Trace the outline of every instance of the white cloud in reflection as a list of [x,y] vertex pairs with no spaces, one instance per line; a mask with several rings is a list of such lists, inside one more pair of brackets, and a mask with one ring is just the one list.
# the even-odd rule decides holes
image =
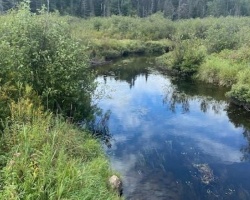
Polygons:
[[207,154],[212,155],[217,158],[224,162],[234,163],[235,162],[241,162],[240,157],[241,159],[242,153],[237,149],[235,149],[229,146],[222,143],[217,142],[213,140],[206,138],[196,138],[198,146]]
[[124,189],[130,190],[125,192],[130,194],[134,192],[138,186],[139,183],[142,177],[139,172],[134,170],[134,167],[138,161],[138,159],[135,155],[131,154],[125,154],[123,158],[121,159],[115,159],[111,157],[111,162],[112,166],[111,167],[115,169],[121,173],[124,185],[128,185],[130,186]]
[[[240,128],[236,128],[230,123],[226,113],[223,109],[227,103],[222,103],[218,108],[219,112],[217,115],[210,106],[205,114],[200,112],[200,102],[193,100],[189,101],[190,109],[190,113],[181,114],[180,108],[177,108],[176,114],[171,113],[166,106],[162,104],[163,95],[166,87],[170,86],[170,81],[159,75],[150,75],[146,84],[145,78],[139,76],[136,81],[135,85],[131,90],[127,82],[117,82],[111,78],[107,83],[108,87],[111,92],[111,99],[100,101],[99,106],[104,109],[112,111],[111,117],[112,123],[119,124],[124,134],[114,132],[114,141],[112,147],[112,151],[122,151],[118,159],[112,156],[111,160],[114,168],[119,171],[125,176],[131,176],[131,171],[138,160],[138,151],[146,147],[155,147],[159,149],[164,149],[169,136],[179,137],[184,140],[192,141],[193,146],[200,151],[222,162],[239,162],[242,155],[240,148],[244,141],[242,134],[243,130]],[[127,143],[124,149],[118,149],[119,145]],[[102,84],[104,80],[97,80]],[[149,105],[155,106],[148,108]],[[197,129],[201,129],[200,133]],[[133,140],[130,144],[129,140]],[[234,142],[227,142],[229,140]]]

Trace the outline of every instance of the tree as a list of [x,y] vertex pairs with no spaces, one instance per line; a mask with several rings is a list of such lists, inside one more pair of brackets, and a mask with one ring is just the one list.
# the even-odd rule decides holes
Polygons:
[[[250,0],[52,0],[54,1],[46,0],[30,0],[31,11],[35,12],[43,6],[41,5],[46,5],[50,12],[57,10],[62,14],[67,14],[74,15],[82,17],[101,16],[122,15],[127,16],[136,15],[142,17],[146,17],[157,12],[163,12],[166,17],[174,19],[191,18],[210,16],[210,15],[218,17],[219,16],[224,16],[231,15],[242,16],[240,15],[249,16],[250,14]],[[11,8],[15,7],[22,0],[0,0],[0,14]]]
[[3,7],[3,2],[4,1],[0,0],[0,14],[2,14],[4,10]]

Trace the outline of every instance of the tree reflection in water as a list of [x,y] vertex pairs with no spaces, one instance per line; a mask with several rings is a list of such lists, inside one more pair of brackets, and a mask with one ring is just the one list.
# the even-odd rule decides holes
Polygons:
[[92,134],[102,140],[108,148],[111,148],[111,142],[112,136],[109,130],[108,122],[111,114],[111,112],[109,109],[108,111],[104,113],[99,109],[97,113],[96,111],[96,115],[95,118],[90,121],[86,122],[84,122],[84,124],[88,130],[90,130]]
[[[110,92],[115,94],[110,96],[118,99],[118,103],[109,100],[106,109],[112,109],[113,114],[110,120],[111,112],[101,113],[96,117],[96,121],[91,126],[94,133],[104,139],[108,147],[112,147],[110,129],[114,135],[113,148],[107,151],[115,152],[112,158],[115,164],[126,174],[128,189],[133,191],[127,191],[128,197],[142,199],[146,197],[153,199],[157,190],[158,199],[177,199],[183,195],[183,199],[196,199],[202,196],[206,199],[249,199],[250,195],[246,190],[250,184],[245,182],[245,171],[249,163],[239,162],[242,155],[242,161],[249,161],[250,155],[250,113],[227,102],[224,95],[227,89],[194,81],[172,79],[168,75],[164,75],[160,72],[152,69],[143,58],[132,58],[131,63],[125,64],[119,62],[106,67],[102,66],[99,72],[99,79]],[[204,174],[196,167],[209,166],[214,173],[215,179],[209,184],[203,184],[201,181]],[[142,115],[137,111],[141,108],[149,111]],[[112,125],[109,130],[108,124],[109,118],[111,123],[116,123],[121,126]],[[209,158],[214,155],[216,162],[209,162]],[[151,102],[158,106],[150,110]],[[178,120],[186,120],[183,126]],[[202,123],[203,119],[212,121]],[[241,130],[246,140],[241,137]],[[149,121],[155,116],[155,121]],[[234,127],[241,127],[235,131]],[[160,121],[163,125],[166,121],[165,126],[161,126]],[[230,133],[240,134],[235,136]],[[129,121],[129,127],[125,121]],[[157,82],[159,77],[162,81]],[[227,126],[224,130],[223,124]],[[197,129],[192,127],[197,125]],[[171,128],[165,130],[167,126]],[[235,141],[236,137],[240,141]],[[206,134],[202,135],[203,130]]]
[[242,161],[250,161],[250,130],[245,130],[243,133],[244,136],[248,142],[247,145],[241,148],[241,152],[243,153]]
[[[246,139],[248,145],[241,147],[241,151],[243,154],[242,161],[250,161],[250,112],[243,108],[235,105],[231,103],[227,103],[226,109],[225,106],[225,99],[220,97],[220,95],[214,96],[205,96],[203,92],[201,92],[202,96],[198,95],[200,92],[194,93],[185,83],[185,87],[183,87],[183,81],[181,82],[175,81],[176,85],[171,85],[167,90],[164,98],[163,103],[169,106],[169,109],[173,112],[175,112],[178,105],[181,105],[182,111],[184,113],[190,112],[190,102],[194,100],[200,103],[200,110],[205,113],[209,110],[213,110],[214,114],[219,114],[223,111],[225,111],[229,119],[234,125],[236,127],[242,127],[244,130],[243,135]],[[200,91],[201,86],[194,83],[190,85],[192,87],[196,86],[198,91]],[[219,98],[214,98],[218,96]]]
[[172,112],[175,112],[177,107],[177,106],[181,105],[182,111],[184,113],[188,113],[190,110],[190,103],[191,101],[195,101],[200,103],[200,110],[205,113],[209,110],[211,109],[213,110],[215,114],[219,114],[224,108],[224,104],[223,101],[218,100],[214,100],[214,99],[208,96],[199,96],[197,95],[193,96],[189,95],[182,91],[179,91],[177,87],[172,85],[169,87],[168,88],[165,95],[163,99],[163,103],[167,105]]
[[250,161],[250,112],[241,107],[237,106],[233,104],[229,104],[226,111],[230,121],[231,122],[236,126],[234,127],[242,127],[244,130],[244,132],[242,133],[245,138],[247,142],[247,143],[243,148],[242,146],[241,151],[243,154],[242,161]]
[[179,104],[180,104],[182,108],[182,112],[185,113],[189,112],[190,107],[189,104],[189,100],[188,96],[184,93],[180,92],[176,90],[170,90],[165,96],[163,100],[163,103],[169,106],[169,109],[173,112],[177,111],[176,110],[176,106]]
[[[172,79],[167,75],[167,79],[171,79],[171,84],[165,90],[165,95],[163,98],[163,102],[172,112],[176,112],[177,107],[181,107],[181,112],[186,113],[190,112],[190,102],[195,101],[200,103],[199,107],[201,111],[205,113],[211,110],[216,114],[220,114],[224,110],[235,127],[241,127],[245,129],[243,134],[248,142],[247,147],[242,147],[242,151],[244,154],[242,160],[249,160],[250,150],[250,137],[249,133],[250,127],[250,113],[244,109],[229,103],[226,103],[225,93],[228,89],[206,84],[196,81],[177,79]],[[135,82],[139,76],[145,76],[146,83],[154,65],[153,57],[144,58],[146,57],[132,57],[122,61],[120,61],[97,68],[97,74],[102,75],[105,80],[108,77],[115,77],[115,80],[126,81],[130,86],[130,88],[134,87]],[[111,112],[109,112],[99,115],[96,120],[90,123],[90,128],[94,133],[96,135],[100,136],[110,145],[111,136],[108,129],[108,122]]]

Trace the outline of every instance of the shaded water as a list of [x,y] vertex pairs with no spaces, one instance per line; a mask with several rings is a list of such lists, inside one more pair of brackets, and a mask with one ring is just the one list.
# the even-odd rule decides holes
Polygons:
[[153,59],[140,57],[122,61],[98,68],[98,76],[96,80],[99,84],[95,94],[97,98],[95,103],[109,116],[105,130],[112,136],[106,140],[106,150],[113,168],[121,174],[124,184],[124,196],[128,199],[151,199],[181,200],[212,199],[250,199],[250,164],[249,160],[250,132],[250,113],[227,103],[224,94],[226,90],[209,85],[205,85],[198,82],[178,81],[154,69]]

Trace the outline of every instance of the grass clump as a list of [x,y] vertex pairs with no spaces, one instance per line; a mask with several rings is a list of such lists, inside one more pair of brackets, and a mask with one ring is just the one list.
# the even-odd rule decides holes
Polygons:
[[208,83],[217,84],[223,86],[233,86],[231,85],[237,82],[237,75],[240,70],[244,68],[245,67],[241,65],[233,62],[227,59],[224,59],[214,54],[207,57],[206,61],[202,64],[198,70],[197,75],[198,79]]
[[29,99],[21,99],[18,104],[14,103],[11,106],[12,113],[10,120],[3,133],[1,140],[1,164],[2,168],[1,173],[0,199],[32,199],[36,200],[59,199],[120,199],[117,195],[107,187],[107,182],[108,178],[111,174],[108,162],[98,141],[92,137],[89,133],[81,131],[72,125],[59,118],[55,118],[52,114],[44,113],[41,108],[34,107]]

